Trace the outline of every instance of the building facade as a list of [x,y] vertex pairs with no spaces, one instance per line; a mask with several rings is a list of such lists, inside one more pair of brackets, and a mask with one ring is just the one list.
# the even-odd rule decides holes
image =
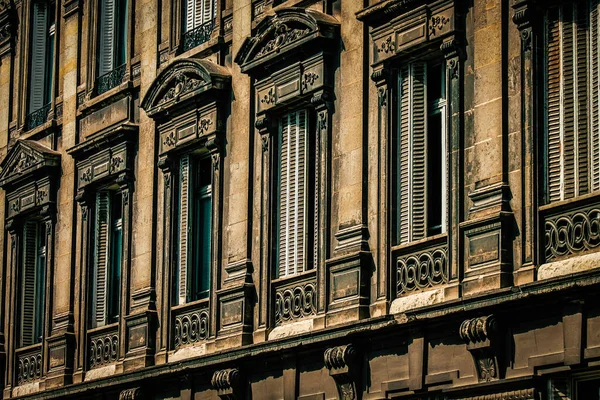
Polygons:
[[354,399],[600,400],[600,4],[599,0],[0,0],[0,261],[0,364],[3,398],[78,399]]

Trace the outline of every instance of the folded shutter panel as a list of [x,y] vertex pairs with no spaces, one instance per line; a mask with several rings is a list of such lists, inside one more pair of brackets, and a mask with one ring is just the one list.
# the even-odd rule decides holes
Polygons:
[[48,6],[46,2],[42,1],[37,1],[33,3],[32,16],[31,51],[31,71],[30,84],[29,113],[33,112],[40,109],[44,106],[44,91],[46,64],[46,50]]
[[577,181],[576,188],[576,195],[583,195],[589,193],[589,181],[588,176],[589,172],[588,119],[588,36],[589,22],[588,24],[589,6],[587,2],[585,3],[579,3],[575,5],[575,47],[576,61],[575,86],[576,100],[575,104],[576,108],[575,126],[576,144],[576,177]]
[[95,274],[95,285],[94,290],[95,310],[94,317],[96,326],[102,326],[106,324],[106,314],[107,280],[109,228],[109,213],[110,207],[109,192],[104,191],[97,193],[96,197],[95,218],[95,266],[94,270]]
[[22,280],[22,314],[21,337],[21,346],[27,346],[35,343],[34,333],[36,329],[34,325],[35,312],[36,274],[36,266],[37,250],[36,245],[38,234],[38,223],[29,221],[24,224],[23,245]]
[[600,6],[598,0],[592,0],[590,18],[590,61],[591,99],[590,106],[591,110],[590,149],[591,160],[590,161],[591,169],[590,173],[591,181],[590,187],[592,191],[600,190],[600,106],[599,102],[600,84],[600,72],[599,63],[600,53],[599,36],[600,14],[598,9]]
[[189,209],[190,161],[189,156],[183,156],[180,160],[180,196],[179,203],[180,207],[179,242],[179,283],[178,292],[179,304],[186,304],[188,297],[188,258],[189,251],[188,247],[189,237]]
[[185,31],[188,32],[194,29],[194,18],[196,5],[195,4],[197,0],[186,0],[185,14],[185,27],[186,27]]
[[408,243],[410,240],[410,209],[411,197],[410,174],[410,80],[409,67],[406,66],[400,69],[399,90],[399,140],[398,148],[399,150],[399,164],[398,169],[399,175],[398,179],[399,183],[398,194],[398,237],[400,243]]
[[99,55],[99,76],[101,76],[112,71],[114,67],[113,63],[115,48],[115,40],[114,36],[115,30],[115,0],[102,0],[100,3],[100,27],[99,44],[100,48]]
[[194,21],[194,28],[197,28],[202,25],[203,9],[203,5],[204,1],[202,0],[195,0]]
[[289,122],[290,116],[289,114],[282,118],[281,125],[279,163],[280,161],[279,176],[279,244],[279,265],[278,276],[281,277],[287,275],[289,260],[289,249],[288,245],[289,241],[288,235],[290,234],[288,225],[289,215],[289,195],[288,195],[290,183],[290,161],[291,156],[290,151]]
[[203,6],[203,19],[202,23],[205,24],[209,22],[213,19],[213,13],[214,3],[216,3],[212,0],[202,0]]
[[412,155],[412,161],[411,165],[412,169],[412,222],[412,236],[411,240],[418,240],[426,237],[426,201],[425,197],[426,191],[426,159],[425,155],[426,135],[426,88],[425,84],[426,70],[426,64],[422,63],[413,63],[411,66],[412,72],[411,95],[411,131],[412,141],[411,145]]
[[306,255],[306,226],[307,186],[307,166],[308,162],[307,157],[307,136],[306,127],[307,121],[306,110],[295,112],[296,118],[296,126],[295,126],[297,149],[296,154],[297,160],[296,177],[297,175],[296,186],[296,204],[295,221],[294,225],[295,229],[295,251],[296,255],[295,266],[295,273],[300,273],[304,271]]

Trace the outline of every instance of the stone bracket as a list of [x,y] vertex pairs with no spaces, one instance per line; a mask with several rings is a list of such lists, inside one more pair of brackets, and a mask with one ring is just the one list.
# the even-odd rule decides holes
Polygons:
[[241,391],[242,391],[241,378],[239,369],[235,368],[229,368],[231,369],[226,369],[215,371],[212,377],[211,382],[212,388],[216,390],[218,397],[222,400],[235,400],[243,398]]
[[140,400],[144,397],[142,397],[142,392],[140,387],[134,387],[136,388],[132,388],[126,389],[120,392],[119,396],[119,400]]
[[501,378],[502,366],[502,351],[500,329],[497,321],[494,315],[484,316],[465,320],[461,325],[459,333],[462,340],[464,340],[473,359],[479,382],[488,382],[497,380]]
[[327,349],[324,354],[324,359],[325,365],[329,371],[330,376],[334,379],[338,390],[340,400],[359,400],[361,392],[360,383],[360,362],[357,351],[351,343],[346,345],[338,346]]

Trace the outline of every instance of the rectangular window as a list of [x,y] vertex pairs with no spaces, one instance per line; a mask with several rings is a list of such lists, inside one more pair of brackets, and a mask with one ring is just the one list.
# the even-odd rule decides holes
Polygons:
[[277,244],[277,277],[283,277],[293,275],[310,269],[312,249],[311,248],[314,238],[308,232],[314,233],[312,217],[314,213],[310,206],[313,202],[315,193],[314,180],[314,154],[312,150],[314,146],[308,133],[308,114],[306,110],[288,113],[280,119],[278,142],[278,172],[276,185],[277,189],[277,230],[276,234]]
[[46,240],[45,223],[38,221],[28,221],[24,223],[23,232],[23,236],[21,282],[22,286],[21,295],[21,334],[20,343],[21,347],[42,342],[44,324],[46,260]]
[[93,326],[97,327],[112,323],[117,322],[120,315],[122,251],[123,244],[122,215],[122,196],[120,192],[107,190],[98,192],[96,196],[94,228],[94,268],[93,272],[94,282],[92,289],[93,293]]
[[398,109],[397,128],[398,134],[395,145],[397,155],[395,171],[396,189],[395,203],[396,211],[396,243],[402,244],[445,232],[447,228],[446,213],[447,178],[446,106],[445,65],[441,63],[414,62],[399,68],[398,91]]
[[120,84],[124,76],[127,58],[127,25],[128,21],[127,12],[127,0],[100,0],[99,18],[100,22],[98,40],[98,94],[103,93]]
[[212,168],[210,158],[203,158],[195,159],[188,155],[180,157],[179,236],[179,268],[177,272],[177,282],[178,304],[183,304],[209,297],[210,291],[211,263],[212,205]]
[[215,26],[216,10],[216,0],[184,0],[183,26],[183,51],[186,51],[208,41]]
[[546,58],[546,79],[545,86],[546,105],[545,109],[546,117],[546,201],[551,202],[565,200],[586,194],[600,189],[600,109],[598,96],[600,88],[600,50],[598,46],[600,22],[598,1],[588,1],[573,2],[550,8],[546,12],[545,24]]
[[55,3],[45,0],[39,0],[32,3],[31,16],[30,73],[30,85],[29,89],[27,129],[32,129],[42,124],[46,120],[52,98],[55,37]]

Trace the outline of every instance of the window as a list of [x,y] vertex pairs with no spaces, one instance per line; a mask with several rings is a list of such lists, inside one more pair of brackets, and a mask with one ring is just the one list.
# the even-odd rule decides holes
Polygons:
[[127,0],[101,0],[99,3],[100,11],[99,15],[98,56],[97,60],[98,66],[98,72],[97,93],[101,94],[117,86],[121,83],[126,71],[127,43]]
[[396,178],[396,243],[401,244],[421,239],[430,236],[446,232],[446,194],[447,190],[446,165],[447,146],[446,141],[446,111],[445,64],[439,63],[413,62],[400,68],[398,78],[398,109],[395,170]]
[[313,203],[315,191],[314,184],[314,144],[307,130],[309,113],[305,110],[288,113],[280,119],[278,142],[278,165],[276,178],[278,226],[276,230],[277,248],[277,277],[290,276],[310,269],[313,263],[311,259],[313,238],[308,234],[314,231],[314,210],[310,207]]
[[579,1],[549,8],[546,13],[545,24],[546,56],[546,98],[545,117],[547,134],[546,139],[546,202],[560,201],[583,195],[600,189],[600,106],[598,96],[600,85],[599,50],[599,5],[594,1]]
[[20,311],[21,316],[20,343],[20,347],[41,343],[43,336],[44,322],[46,261],[46,238],[45,223],[35,220],[25,221],[23,228],[23,242],[21,260],[21,296],[20,300],[21,304]]
[[180,157],[179,231],[179,267],[176,278],[177,288],[178,304],[183,304],[208,297],[210,292],[211,248],[212,196],[212,167],[210,158],[205,157],[196,159],[188,155]]
[[592,400],[600,400],[600,379],[596,378],[597,379],[593,379],[581,380],[577,381],[575,387],[576,392],[575,395],[577,400],[581,399]]
[[52,99],[53,81],[54,50],[55,44],[55,3],[44,0],[41,0],[32,2],[31,17],[30,73],[30,82],[26,125],[27,129],[32,129],[44,123],[50,110],[50,104]]
[[121,272],[123,241],[122,200],[121,192],[114,190],[104,190],[98,192],[95,198],[93,272],[94,282],[92,286],[93,296],[92,306],[93,316],[92,326],[97,327],[117,322],[120,314],[121,280]]
[[183,40],[183,51],[186,51],[207,41],[210,37],[215,25],[216,9],[216,0],[184,0],[185,5],[184,9]]

